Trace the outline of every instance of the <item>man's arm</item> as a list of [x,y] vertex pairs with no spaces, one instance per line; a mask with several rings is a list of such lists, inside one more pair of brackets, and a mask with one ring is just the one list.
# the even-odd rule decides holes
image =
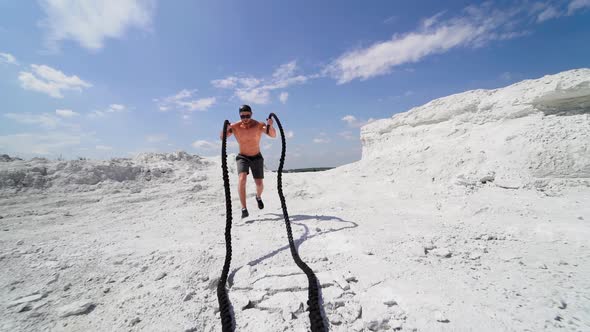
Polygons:
[[[230,124],[227,128],[227,136],[225,136],[229,138],[233,133],[233,125]],[[220,133],[220,139],[223,140],[223,129]]]
[[272,118],[268,118],[270,119],[267,119],[267,124],[263,126],[263,128],[266,134],[271,137],[274,138],[276,137],[276,131],[274,127],[273,126],[273,122]]

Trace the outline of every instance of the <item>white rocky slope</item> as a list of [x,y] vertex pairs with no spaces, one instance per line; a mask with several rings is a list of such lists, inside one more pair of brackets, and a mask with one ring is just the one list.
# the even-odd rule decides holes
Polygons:
[[[588,70],[576,70],[488,92],[478,91],[448,97],[362,128],[363,160],[325,172],[284,174],[283,186],[300,255],[317,273],[322,289],[326,319],[332,331],[551,331],[556,330],[583,331],[590,330],[590,189],[588,185]],[[224,260],[225,207],[219,159],[176,154],[144,154],[135,158],[106,161],[51,161],[40,159],[25,161],[0,157],[0,331],[220,331],[215,286]],[[255,209],[252,181],[248,183],[251,218],[239,221],[235,166],[232,156],[229,161],[234,212],[232,273],[228,288],[234,307],[237,331],[304,331],[309,327],[306,309],[306,279],[290,256],[276,188],[276,173],[266,172],[265,210]]]
[[362,128],[363,164],[373,164],[395,174],[399,181],[420,184],[463,185],[474,186],[482,182],[493,182],[500,187],[511,188],[533,188],[544,190],[565,185],[590,186],[590,69],[580,69],[560,73],[533,80],[526,80],[507,87],[493,90],[474,90],[434,100],[424,105],[386,119],[376,121]]

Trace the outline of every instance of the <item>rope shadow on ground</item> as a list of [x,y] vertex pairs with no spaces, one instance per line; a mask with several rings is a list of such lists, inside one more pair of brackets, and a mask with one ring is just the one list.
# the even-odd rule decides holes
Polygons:
[[[299,252],[299,248],[302,243],[307,240],[322,235],[330,233],[358,227],[357,223],[352,221],[348,221],[336,216],[312,215],[294,215],[289,217],[291,223],[303,227],[304,232],[298,239],[294,240],[295,247]],[[309,235],[309,227],[305,224],[300,222],[306,220],[334,221],[338,222],[351,224],[349,225],[335,229],[323,230],[313,235]],[[254,266],[276,255],[282,251],[290,249],[289,245],[287,244],[265,255],[247,263],[247,265]],[[268,221],[275,221],[284,220],[282,214],[270,213],[266,215],[274,215],[274,218],[265,218],[254,220],[259,222]],[[228,281],[232,286],[235,275],[244,265],[236,268],[229,275]]]

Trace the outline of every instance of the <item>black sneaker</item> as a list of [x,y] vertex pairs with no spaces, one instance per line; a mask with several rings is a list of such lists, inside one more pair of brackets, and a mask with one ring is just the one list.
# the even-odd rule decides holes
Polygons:
[[249,216],[249,214],[247,208],[242,208],[242,214],[241,218],[245,218]]
[[262,197],[256,197],[256,199],[258,206],[259,209],[263,209],[264,208],[264,204],[261,198]]

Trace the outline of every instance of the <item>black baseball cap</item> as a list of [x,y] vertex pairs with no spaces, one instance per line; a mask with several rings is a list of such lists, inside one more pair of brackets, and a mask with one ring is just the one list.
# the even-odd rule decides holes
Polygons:
[[239,109],[240,114],[242,112],[247,112],[252,113],[251,107],[248,105],[242,105]]

